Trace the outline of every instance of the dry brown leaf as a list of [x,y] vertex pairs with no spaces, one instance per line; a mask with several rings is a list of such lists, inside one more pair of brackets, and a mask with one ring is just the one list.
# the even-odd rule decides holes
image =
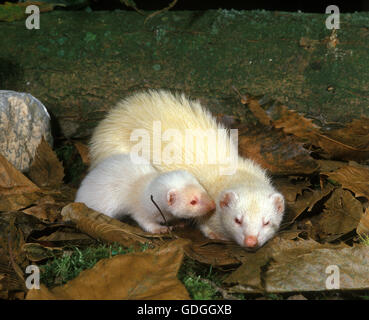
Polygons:
[[150,242],[149,238],[161,238],[165,235],[156,235],[144,232],[140,228],[129,225],[118,220],[109,217],[101,213],[95,211],[89,208],[84,203],[71,203],[63,208],[61,213],[64,221],[71,221],[75,223],[79,229],[94,238],[109,242],[116,242],[124,246],[130,246],[139,243],[143,243]]
[[256,118],[260,121],[259,122],[265,126],[269,127],[272,119],[270,117],[267,113],[261,106],[259,102],[255,99],[248,97],[247,101],[247,105]]
[[[294,111],[289,109],[285,106],[282,105],[272,111],[277,111],[278,119],[274,120],[273,123],[276,128],[282,128],[286,134],[292,134],[315,145],[320,128],[312,122],[312,119],[308,119]],[[276,115],[271,116],[275,117]]]
[[55,222],[60,216],[61,209],[60,205],[56,204],[53,204],[48,203],[44,204],[33,206],[29,208],[22,210],[23,212],[34,216],[45,222]]
[[75,229],[69,228],[64,228],[61,230],[57,230],[51,234],[45,235],[42,236],[37,238],[37,241],[41,243],[50,243],[59,242],[57,243],[65,242],[67,243],[75,241],[76,242],[80,241],[81,242],[89,242],[84,240],[93,240],[91,237],[86,234],[73,230]]
[[285,136],[281,131],[268,127],[257,127],[252,128],[250,126],[239,128],[239,151],[240,155],[252,159],[263,167],[269,170],[272,174],[279,175],[310,174],[314,172],[318,169],[318,165],[301,143],[297,142],[292,136]]
[[326,155],[328,157],[332,159],[349,160],[364,160],[369,158],[369,149],[359,149],[346,144],[331,138],[325,135],[321,134],[318,141],[314,145],[318,146],[323,150],[322,155]]
[[41,190],[20,172],[4,157],[0,154],[0,195],[18,194],[22,194],[36,192]]
[[26,290],[24,278],[24,270],[30,264],[22,249],[25,242],[32,231],[42,231],[45,227],[39,220],[34,217],[25,214],[21,212],[4,212],[0,214],[0,279],[0,296],[9,294],[13,291]]
[[311,184],[307,179],[296,181],[294,181],[294,182],[287,178],[275,178],[274,180],[273,178],[273,183],[279,192],[281,192],[285,198],[286,201],[291,203],[295,201],[297,196],[303,194],[301,193],[305,190],[310,189]]
[[369,117],[362,117],[359,119],[355,119],[344,127],[345,128],[330,131],[325,134],[335,140],[345,144],[359,150],[365,150],[369,151]]
[[211,265],[214,267],[223,267],[232,265],[236,265],[240,264],[240,258],[245,251],[239,246],[233,243],[225,243],[214,241],[208,240],[201,243],[194,242],[185,248],[185,252],[188,257],[201,263]]
[[360,221],[357,227],[356,232],[361,235],[364,234],[369,235],[369,206],[365,211],[365,212]]
[[331,159],[352,160],[366,160],[369,156],[369,133],[368,118],[364,117],[354,120],[343,129],[328,131],[321,130],[321,128],[313,123],[311,119],[308,119],[285,106],[274,102],[266,104],[262,107],[260,101],[255,98],[249,97],[248,102],[250,109],[258,120],[263,124],[268,125],[270,121],[273,127],[283,129],[284,133],[293,135],[299,138],[304,142],[323,149],[315,151],[323,156]]
[[183,247],[187,245],[188,241],[182,239],[172,241],[154,250],[150,250],[140,253],[134,253],[116,256],[110,259],[101,259],[92,269],[81,272],[78,277],[70,281],[66,285],[51,289],[41,286],[41,290],[29,290],[26,299],[34,300],[53,299],[62,299],[67,300],[76,299],[81,300],[100,299],[108,300],[127,299],[131,300],[152,299],[164,300],[165,299],[189,299],[189,296],[184,286],[177,278],[177,274],[183,259]]
[[55,248],[44,246],[38,243],[26,243],[22,246],[22,250],[30,261],[41,261],[48,258],[54,258],[58,256],[62,256],[63,254],[63,249],[61,248]]
[[224,283],[228,286],[235,286],[229,292],[256,293],[260,293],[264,291],[263,285],[262,274],[262,269],[268,262],[270,258],[270,254],[260,249],[255,253],[247,253],[249,259],[240,266],[237,270],[233,272],[225,279]]
[[331,193],[334,188],[331,184],[326,184],[323,189],[317,190],[307,190],[303,191],[302,195],[298,195],[296,201],[292,202],[287,201],[287,205],[286,216],[285,220],[289,223],[294,222],[307,208],[307,212],[311,212],[311,211],[316,203],[321,200],[325,197],[330,193]]
[[4,195],[0,194],[0,212],[16,211],[28,207],[33,204],[36,203],[40,196],[38,193],[26,193],[24,194],[20,194]]
[[348,163],[346,162],[341,161],[327,160],[320,159],[315,161],[319,164],[320,170],[322,172],[329,172],[337,170],[348,165]]
[[225,279],[224,283],[232,286],[228,292],[260,293],[258,292],[275,293],[300,292],[315,291],[327,291],[326,282],[331,273],[326,273],[326,268],[333,265],[338,267],[340,274],[340,289],[345,290],[365,290],[369,289],[369,279],[367,276],[369,272],[369,250],[364,246],[349,247],[343,244],[336,245],[326,244],[320,244],[312,240],[293,240],[281,239],[278,235],[264,247],[254,253],[249,253],[243,264],[227,278]]
[[192,241],[185,248],[185,253],[188,257],[201,263],[208,264],[217,267],[222,267],[240,264],[240,259],[244,253],[244,249],[233,242],[209,239],[204,236],[199,229],[188,227],[175,229],[174,235]]
[[332,271],[327,272],[327,267],[331,266],[339,268],[339,290],[369,290],[369,263],[369,251],[367,246],[355,246],[357,247],[318,248],[311,250],[307,250],[295,251],[293,255],[286,254],[280,255],[272,261],[264,275],[266,292],[280,293],[289,292],[301,292],[324,291],[328,290],[326,283]]
[[280,255],[284,256],[288,254],[293,256],[299,250],[312,250],[322,245],[312,240],[306,240],[304,241],[300,239],[296,241],[289,238],[292,238],[288,235],[278,235],[266,244],[266,245],[255,252],[246,252],[242,260],[243,264],[236,270],[229,275],[224,281],[225,284],[232,286],[229,292],[259,293],[264,291],[264,286],[263,273],[266,268],[274,258]]
[[263,108],[258,100],[254,98],[249,97],[248,104],[255,117],[263,124],[269,126],[271,122],[273,126],[278,129],[283,129],[283,132],[287,134],[291,134],[313,144],[315,144],[316,139],[319,134],[319,127],[313,123],[311,119],[308,119],[294,111],[289,109],[288,107],[274,102],[270,103]]
[[46,141],[42,138],[41,142],[37,148],[35,156],[29,170],[28,175],[32,181],[41,187],[48,186],[60,186],[63,182],[64,174],[64,170],[63,166],[52,149]]
[[20,172],[0,154],[0,211],[14,211],[22,209],[27,207],[35,203],[40,197],[39,193],[40,189],[32,182]]
[[361,203],[348,191],[340,188],[335,190],[325,204],[325,208],[322,214],[319,215],[312,221],[317,230],[320,240],[332,241],[356,229],[363,214],[363,208]]
[[76,141],[75,143],[74,141],[74,145],[78,151],[83,163],[84,164],[88,166],[90,165],[89,150],[88,146],[80,142]]
[[364,197],[369,200],[369,167],[364,168],[364,167],[360,168],[351,166],[346,166],[335,171],[333,172],[322,172],[321,175],[327,176],[331,179],[341,184],[343,188],[347,189],[353,192],[356,197]]

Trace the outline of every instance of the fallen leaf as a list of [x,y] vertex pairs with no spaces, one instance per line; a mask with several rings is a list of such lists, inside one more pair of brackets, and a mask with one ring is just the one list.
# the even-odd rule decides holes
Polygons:
[[189,227],[175,229],[174,234],[181,238],[190,240],[190,243],[185,248],[185,253],[188,257],[201,263],[211,265],[214,267],[222,267],[240,264],[240,259],[245,251],[246,250],[233,242],[209,239],[204,236],[199,229],[187,226]]
[[365,234],[369,235],[369,206],[368,209],[367,207],[363,216],[362,216],[360,221],[358,225],[356,230],[359,235]]
[[281,255],[273,261],[272,261],[264,275],[265,283],[265,291],[273,293],[326,291],[330,289],[326,285],[328,277],[332,276],[332,269],[326,269],[329,267],[337,268],[339,275],[338,282],[339,280],[338,288],[341,290],[369,290],[369,263],[369,251],[367,246],[350,247],[332,249],[324,248],[305,251],[294,252],[294,255]]
[[41,205],[33,206],[27,209],[22,210],[23,212],[34,216],[45,222],[55,222],[60,216],[61,209],[60,205],[56,204],[43,204]]
[[[76,243],[82,243],[86,242],[91,243],[92,238],[86,234],[80,232],[76,232],[74,229],[66,227],[65,227],[60,230],[61,229],[58,229],[54,232],[50,234],[39,237],[37,239],[38,242],[51,243],[56,243],[64,245],[67,245],[75,242]],[[89,241],[84,241],[87,240]],[[95,242],[97,241],[92,241]]]
[[64,169],[62,164],[52,149],[46,141],[42,139],[38,147],[37,147],[35,156],[29,170],[28,175],[32,181],[40,187],[49,186],[53,186],[53,187],[61,185],[63,183],[64,173]]
[[349,247],[343,244],[336,245],[328,244],[320,244],[313,240],[293,240],[283,239],[278,236],[273,239],[264,247],[252,254],[251,251],[240,267],[224,280],[224,283],[230,286],[228,292],[257,293],[279,293],[324,291],[328,290],[326,283],[327,279],[330,275],[327,271],[327,266],[337,266],[340,273],[339,281],[341,290],[367,290],[369,287],[369,278],[367,277],[369,270],[369,251],[366,246],[361,246]]
[[0,296],[8,296],[19,290],[26,291],[24,271],[29,264],[29,262],[22,248],[31,232],[35,230],[40,231],[45,229],[45,225],[41,223],[38,219],[20,212],[4,212],[0,214]]
[[22,246],[22,250],[25,254],[27,258],[31,261],[35,262],[44,260],[44,259],[57,257],[63,255],[63,249],[61,248],[57,248],[47,247],[42,245],[38,243],[26,243]]
[[93,268],[81,272],[78,277],[70,281],[63,286],[47,289],[43,284],[39,290],[29,290],[26,299],[32,300],[57,299],[69,300],[73,299],[84,300],[114,300],[121,299],[136,300],[151,299],[162,300],[169,299],[173,300],[190,298],[184,286],[177,278],[177,274],[183,259],[183,248],[189,242],[182,239],[172,241],[156,249],[138,253],[132,253],[124,255],[119,255],[109,259],[101,259]]
[[361,203],[348,191],[340,188],[333,191],[331,196],[324,205],[325,207],[322,214],[314,217],[313,224],[317,229],[320,240],[332,241],[356,229],[363,215],[363,208]]
[[247,100],[247,105],[256,118],[258,119],[261,124],[267,127],[269,127],[272,120],[268,114],[261,106],[259,101],[258,101],[254,98],[248,97]]
[[19,171],[4,157],[0,154],[0,195],[21,194],[30,193],[40,191],[40,189],[32,182],[27,178]]
[[345,144],[359,150],[369,150],[369,118],[364,116],[359,119],[355,119],[343,128],[326,132],[326,135],[335,140]]
[[0,212],[4,212],[20,210],[24,208],[28,207],[33,204],[36,203],[40,196],[38,193],[33,193],[15,194],[5,195],[0,193]]
[[311,212],[313,208],[316,204],[318,202],[331,193],[334,188],[334,186],[330,184],[326,184],[323,189],[319,189],[313,190],[312,189],[303,191],[302,195],[297,195],[296,200],[291,202],[287,200],[286,211],[286,218],[285,216],[286,223],[291,223],[295,221],[301,214],[307,210],[307,212]]
[[342,187],[351,191],[355,194],[356,197],[364,197],[369,200],[369,167],[364,168],[364,167],[360,168],[351,166],[346,166],[335,171],[331,172],[321,172],[321,175],[327,176],[331,179],[337,182],[342,185]]
[[269,101],[266,103],[262,103],[262,100],[254,97],[248,97],[248,104],[255,117],[263,124],[267,125],[270,123],[275,128],[282,129],[285,134],[291,134],[305,142],[321,149],[314,151],[322,156],[332,159],[349,160],[366,160],[369,156],[369,133],[368,118],[364,117],[354,120],[344,128],[330,131],[322,129],[313,123],[311,119],[307,119],[302,115],[275,101]]
[[[316,125],[312,122],[312,119],[308,119],[293,110],[291,110],[286,106],[282,105],[278,103],[270,103],[266,108],[267,110],[265,111],[274,127],[278,129],[283,129],[283,132],[287,134],[291,134],[302,139],[307,142],[315,144],[318,137],[320,133],[319,131],[320,127]],[[257,116],[256,114],[253,115]]]
[[89,150],[88,146],[80,142],[74,142],[74,145],[78,151],[81,157],[83,164],[87,165],[88,166],[90,165]]
[[239,155],[252,159],[260,165],[268,170],[275,175],[286,175],[309,174],[313,173],[318,169],[318,165],[301,143],[296,141],[294,137],[284,135],[281,131],[268,127],[253,127],[249,126],[239,128]]
[[319,164],[320,170],[322,172],[329,172],[334,171],[343,167],[347,166],[348,164],[347,162],[330,160],[329,160],[320,159],[315,161]]
[[291,181],[290,179],[286,178],[280,178],[276,177],[278,178],[273,179],[273,183],[279,192],[281,192],[285,198],[286,201],[291,203],[295,201],[298,195],[302,195],[303,191],[306,190],[310,190],[311,183],[306,179],[301,180],[297,181]]
[[329,136],[323,134],[319,135],[319,139],[315,145],[320,147],[324,151],[320,153],[326,157],[329,157],[330,159],[349,160],[365,160],[369,158],[369,149],[359,149],[346,144],[329,137]]
[[95,211],[89,208],[84,203],[71,203],[63,208],[61,214],[63,217],[63,221],[71,221],[75,223],[78,229],[86,233],[92,237],[98,239],[112,243],[115,242],[127,247],[141,243],[150,242],[149,238],[161,238],[166,235],[156,235],[145,232],[139,228],[124,223],[116,219],[111,218],[101,213]]

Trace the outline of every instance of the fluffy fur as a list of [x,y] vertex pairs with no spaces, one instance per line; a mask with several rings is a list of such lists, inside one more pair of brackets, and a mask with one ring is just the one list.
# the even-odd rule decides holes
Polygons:
[[[90,153],[93,167],[107,157],[122,152],[130,152],[137,141],[130,141],[133,129],[144,129],[153,137],[153,121],[160,121],[162,133],[169,129],[176,129],[185,135],[186,130],[220,130],[215,147],[218,155],[227,154],[231,151],[235,152],[238,162],[235,172],[230,175],[220,175],[220,169],[225,166],[218,161],[214,164],[200,163],[186,164],[184,152],[177,163],[167,163],[163,161],[152,164],[161,172],[183,169],[193,174],[204,187],[212,198],[216,200],[216,213],[208,217],[199,219],[199,227],[205,235],[211,238],[232,239],[243,246],[254,248],[262,245],[276,233],[282,219],[284,208],[284,197],[274,189],[265,171],[252,161],[238,156],[237,147],[229,140],[229,134],[199,102],[190,100],[183,95],[175,95],[163,90],[137,93],[122,100],[113,108],[95,130],[90,143]],[[180,152],[186,147],[186,151],[196,156],[198,152],[194,146],[189,146],[182,143],[171,147]],[[150,159],[153,160],[153,138],[148,146],[151,150]],[[169,142],[162,142],[161,147],[162,151],[168,146]],[[209,151],[205,148],[203,152],[206,160]]]
[[105,159],[90,171],[82,182],[76,196],[75,202],[82,202],[91,208],[114,218],[118,218],[124,215],[131,215],[144,230],[154,233],[167,232],[167,227],[160,224],[164,222],[161,215],[151,200],[151,195],[162,211],[167,221],[171,221],[174,217],[181,218],[197,217],[207,213],[215,208],[214,201],[209,197],[204,189],[191,174],[183,170],[172,171],[160,174],[149,164],[137,164],[132,161],[129,154],[118,154]]

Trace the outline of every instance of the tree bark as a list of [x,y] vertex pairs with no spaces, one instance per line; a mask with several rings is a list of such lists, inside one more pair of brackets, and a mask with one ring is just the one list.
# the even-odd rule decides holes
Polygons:
[[77,12],[55,11],[41,15],[40,30],[27,30],[24,21],[1,23],[0,88],[28,92],[42,101],[56,120],[61,133],[70,138],[88,137],[95,126],[109,108],[126,95],[140,88],[164,88],[180,90],[195,98],[200,98],[213,112],[240,116],[246,122],[250,117],[247,107],[240,103],[240,98],[231,87],[236,87],[242,94],[265,95],[281,102],[313,119],[321,126],[330,126],[334,122],[342,123],[369,113],[369,13],[340,14],[341,28],[335,33],[326,28],[325,21],[328,15],[318,14],[254,11],[211,10],[202,12],[191,11],[169,11],[158,15],[144,23],[145,18],[135,12],[118,11],[114,12]]

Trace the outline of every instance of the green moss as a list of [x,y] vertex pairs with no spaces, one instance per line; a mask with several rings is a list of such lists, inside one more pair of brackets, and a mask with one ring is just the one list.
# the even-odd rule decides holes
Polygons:
[[82,177],[87,168],[86,169],[86,165],[84,165],[80,156],[73,144],[67,143],[57,147],[55,151],[58,157],[62,162],[64,167],[65,173],[64,182],[76,187],[80,184]]
[[185,286],[189,293],[192,299],[197,300],[209,300],[220,299],[221,296],[214,286],[221,286],[222,279],[224,275],[223,273],[213,270],[212,266],[205,266],[195,261],[186,257],[179,271],[178,277],[182,282]]
[[[44,265],[40,266],[41,272],[41,282],[45,284],[48,287],[52,287],[64,284],[70,280],[76,278],[81,271],[92,268],[99,260],[106,258],[110,258],[117,255],[134,252],[133,248],[129,248],[123,247],[118,244],[109,245],[103,244],[97,245],[99,246],[80,249],[77,247],[71,247],[71,250],[64,252],[63,256],[50,260]],[[149,247],[146,245],[142,245],[139,251],[144,251]]]

